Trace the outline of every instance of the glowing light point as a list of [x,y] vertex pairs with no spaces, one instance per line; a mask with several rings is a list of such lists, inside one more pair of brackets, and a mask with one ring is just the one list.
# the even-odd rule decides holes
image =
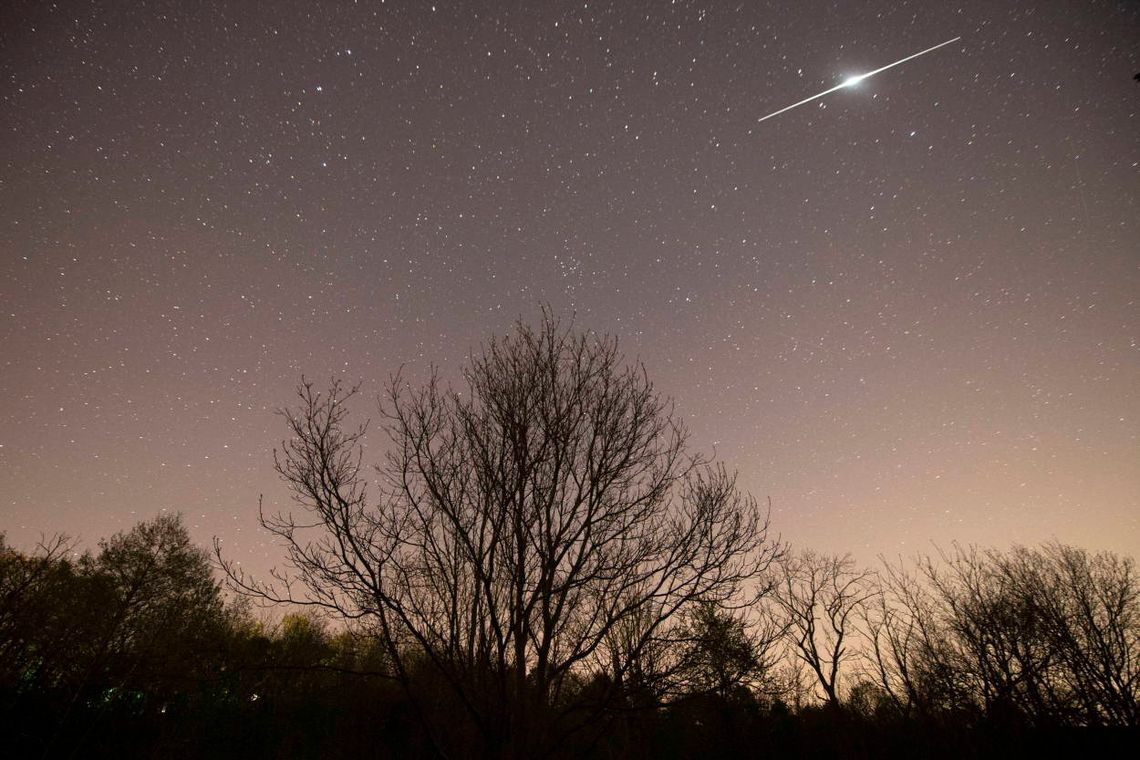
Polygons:
[[831,88],[820,93],[811,96],[791,105],[778,110],[760,118],[756,121],[761,122],[795,108],[823,97],[840,89],[854,85],[865,79],[955,42],[962,38],[959,36],[928,48],[887,65],[861,75],[854,76]]

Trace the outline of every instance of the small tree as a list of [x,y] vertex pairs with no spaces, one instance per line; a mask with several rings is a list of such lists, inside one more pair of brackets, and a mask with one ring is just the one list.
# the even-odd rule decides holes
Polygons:
[[841,665],[852,658],[853,652],[850,647],[863,606],[874,594],[871,573],[858,570],[849,554],[842,557],[817,554],[809,550],[787,558],[780,565],[780,578],[773,597],[777,614],[781,615],[786,639],[796,657],[809,667],[830,706],[838,706],[840,702],[838,694]]
[[701,694],[713,694],[723,700],[729,700],[742,689],[747,690],[762,679],[768,677],[774,664],[773,649],[779,633],[767,618],[750,625],[744,617],[721,609],[710,603],[699,603],[687,616],[687,623],[683,630],[686,640],[681,647],[681,666],[678,673],[682,692],[688,695]]
[[769,539],[767,519],[752,499],[738,492],[732,474],[687,451],[687,433],[638,365],[624,367],[614,339],[575,332],[546,314],[537,331],[520,323],[512,336],[490,341],[465,370],[463,391],[446,388],[434,375],[416,392],[395,376],[380,412],[390,445],[374,501],[361,474],[363,427],[347,428],[346,389],[335,381],[326,394],[305,383],[299,390],[300,406],[284,413],[291,435],[276,458],[277,470],[293,490],[304,516],[262,514],[262,525],[283,540],[290,560],[276,587],[246,579],[230,563],[224,563],[237,587],[268,599],[314,605],[371,625],[411,694],[413,670],[429,665],[490,752],[519,756],[552,751],[560,732],[586,724],[574,690],[600,676],[613,687],[601,698],[591,689],[595,706],[604,707],[645,653],[674,634],[682,612],[698,600],[730,608],[750,602],[751,585],[777,554],[778,543]]
[[924,653],[930,654],[938,637],[938,618],[933,601],[917,579],[900,564],[884,562],[875,593],[863,607],[861,616],[867,640],[864,656],[877,685],[902,715],[911,715],[914,711],[927,712],[930,707],[928,693],[921,685],[923,663],[931,661]]

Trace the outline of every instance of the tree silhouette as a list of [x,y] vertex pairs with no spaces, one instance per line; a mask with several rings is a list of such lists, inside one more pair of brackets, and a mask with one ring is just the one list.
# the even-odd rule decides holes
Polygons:
[[842,664],[853,657],[852,639],[864,605],[874,594],[871,573],[858,570],[850,556],[839,557],[803,551],[780,562],[781,576],[773,598],[775,613],[781,616],[786,639],[795,655],[811,670],[829,705],[839,706],[839,677]]
[[937,563],[926,557],[919,565],[936,600],[943,636],[924,651],[924,658],[940,663],[934,671],[956,686],[958,704],[980,708],[986,716],[1036,725],[1089,725],[1136,726],[1140,721],[1140,588],[1132,562],[1107,553],[1093,556],[1071,547],[1053,544],[1034,550],[1019,547],[1007,553],[957,547]]
[[870,644],[868,655],[882,689],[906,715],[914,711],[925,717],[950,716],[961,723],[1045,727],[1068,726],[1137,726],[1140,722],[1140,587],[1132,560],[1109,553],[1094,554],[1054,542],[1035,549],[1017,547],[1007,552],[956,546],[936,558],[920,556],[912,573],[899,566],[887,566],[881,595],[867,614]]
[[[756,502],[736,490],[734,475],[687,451],[687,433],[638,365],[624,367],[614,339],[574,331],[546,314],[537,330],[520,323],[512,335],[489,341],[465,371],[462,391],[446,387],[433,375],[420,390],[409,390],[397,374],[380,411],[389,447],[374,500],[361,473],[363,427],[349,428],[345,402],[353,392],[336,382],[323,394],[306,382],[299,390],[300,405],[284,414],[291,434],[277,457],[277,470],[294,492],[303,514],[262,515],[262,523],[288,547],[289,565],[274,587],[244,577],[232,563],[223,562],[237,588],[264,598],[317,606],[372,626],[409,693],[431,680],[433,703],[451,709],[436,726],[440,738],[453,729],[488,753],[525,757],[552,751],[565,733],[602,725],[594,718],[622,700],[626,680],[658,643],[676,639],[683,613],[699,603],[730,609],[752,602],[753,584],[780,551]],[[419,699],[425,717],[431,719],[427,699]]]
[[0,533],[0,685],[9,695],[38,691],[61,681],[67,669],[66,656],[77,648],[85,637],[68,611],[67,601],[75,598],[76,578],[74,564],[69,560],[74,544],[63,535],[42,541],[29,556],[6,545],[4,536]]
[[781,632],[767,619],[750,624],[742,615],[734,615],[710,603],[701,603],[687,614],[687,624],[683,630],[687,640],[679,645],[682,666],[679,670],[682,692],[687,695],[712,694],[723,700],[729,700],[742,689],[746,692],[762,678],[766,678],[774,663],[774,645]]
[[0,545],[0,685],[11,700],[33,695],[50,705],[50,729],[39,734],[26,733],[16,742],[51,753],[83,751],[99,724],[123,715],[159,714],[175,697],[184,698],[212,676],[219,642],[228,624],[219,583],[214,578],[208,552],[194,545],[179,515],[163,515],[100,542],[99,551],[74,558],[73,545],[61,537],[42,543],[30,557]]

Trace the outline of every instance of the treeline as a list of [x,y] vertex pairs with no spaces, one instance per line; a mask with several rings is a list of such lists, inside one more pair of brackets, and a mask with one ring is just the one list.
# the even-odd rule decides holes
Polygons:
[[[585,757],[798,756],[838,757],[1019,755],[1068,747],[1087,755],[1093,745],[1135,739],[1140,681],[1140,589],[1131,560],[1055,544],[1006,552],[961,549],[872,572],[856,568],[850,559],[806,553],[784,555],[773,572],[771,591],[755,609],[730,612],[705,603],[687,611],[684,634],[671,643],[676,652],[646,652],[637,677],[626,677],[616,699],[612,674],[583,672],[562,696],[594,721],[568,732],[550,754]],[[478,755],[477,728],[467,725],[446,676],[424,656],[403,684],[376,633],[365,625],[334,625],[312,614],[292,609],[275,623],[259,617],[240,597],[228,599],[206,551],[193,545],[179,516],[162,516],[100,543],[98,552],[77,554],[67,540],[55,539],[26,554],[0,542],[0,704],[10,756],[288,757]]]
[[293,611],[274,624],[256,616],[244,598],[227,599],[207,552],[193,544],[179,515],[163,515],[100,543],[98,551],[79,554],[66,538],[56,538],[25,554],[5,544],[0,533],[0,712],[6,757],[91,757],[327,756],[330,752],[377,754],[377,748],[407,749],[400,702],[385,675],[384,664],[369,639],[344,630],[334,635],[311,617]]
[[[791,551],[769,528],[769,511],[738,489],[733,472],[690,448],[687,429],[638,363],[626,364],[614,339],[565,327],[547,311],[536,330],[524,324],[471,356],[457,389],[433,375],[417,388],[395,373],[375,412],[385,451],[376,467],[365,467],[365,425],[351,423],[355,390],[335,381],[324,391],[302,380],[295,405],[283,412],[288,436],[274,454],[276,471],[294,495],[292,511],[258,514],[284,556],[271,578],[248,577],[216,538],[213,556],[193,545],[177,517],[160,517],[79,556],[65,540],[51,541],[29,555],[4,547],[0,575],[0,678],[10,746],[30,755],[268,756],[616,757],[960,757],[1056,750],[1073,740],[1087,756],[1093,742],[1135,737],[1140,669],[1140,592],[1132,560],[1056,545],[1000,553],[964,548],[879,568],[859,568],[850,558]],[[261,622],[251,611],[255,603],[289,611],[277,625]]]

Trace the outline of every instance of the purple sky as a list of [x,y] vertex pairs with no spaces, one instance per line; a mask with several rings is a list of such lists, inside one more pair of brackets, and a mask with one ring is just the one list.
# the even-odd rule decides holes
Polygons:
[[[170,2],[6,2],[0,32],[0,527],[18,547],[60,530],[92,542],[163,510],[183,510],[200,542],[220,534],[233,557],[262,570],[280,555],[255,526],[258,493],[271,505],[287,503],[272,471],[271,450],[285,429],[275,414],[299,378],[341,376],[373,394],[399,365],[421,378],[432,361],[453,376],[469,349],[547,303],[585,328],[616,334],[688,420],[696,448],[717,453],[757,498],[772,497],[774,528],[795,543],[870,560],[956,540],[1000,546],[1051,539],[1140,556],[1140,213],[1140,82],[1140,12],[1135,4],[1102,2],[582,2],[192,3]],[[763,115],[958,35],[957,42],[761,123]]]

